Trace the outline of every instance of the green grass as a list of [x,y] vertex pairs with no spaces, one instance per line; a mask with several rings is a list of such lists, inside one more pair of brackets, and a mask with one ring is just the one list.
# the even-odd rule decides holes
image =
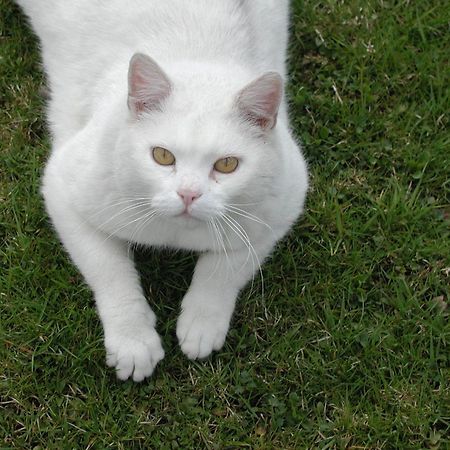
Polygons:
[[293,1],[289,87],[294,131],[304,143],[313,179],[306,213],[264,267],[265,297],[257,283],[242,294],[225,347],[205,362],[189,362],[176,346],[175,325],[179,304],[189,282],[195,260],[193,255],[150,252],[137,255],[149,299],[156,311],[167,356],[151,379],[140,384],[116,381],[114,373],[105,367],[101,328],[90,293],[63,250],[49,224],[39,193],[39,177],[50,147],[40,91],[43,85],[37,43],[12,0],[0,0],[0,137],[1,155],[0,392],[0,448],[41,449],[99,448],[322,449],[446,449],[450,447],[449,336],[448,309],[450,277],[450,135],[448,122],[450,74],[448,66],[450,6],[446,0]]

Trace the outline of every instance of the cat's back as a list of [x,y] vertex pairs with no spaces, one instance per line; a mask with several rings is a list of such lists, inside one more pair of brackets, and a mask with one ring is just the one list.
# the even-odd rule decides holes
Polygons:
[[280,70],[284,62],[284,48],[286,44],[288,0],[127,0],[53,0],[18,0],[31,22],[43,45],[44,62],[70,62],[71,57],[79,62],[89,55],[119,55],[123,52],[145,50],[156,59],[199,56],[203,58],[216,57],[243,59],[255,59],[255,63],[274,60],[274,53],[282,54],[282,58],[270,63],[271,68]]
[[[181,61],[203,61],[221,64],[231,75],[236,72],[233,68],[243,68],[255,78],[265,72],[273,70],[285,75],[285,56],[287,33],[288,0],[61,0],[17,0],[29,18],[36,33],[40,39],[44,65],[52,94],[49,105],[49,119],[54,137],[59,141],[64,141],[84,126],[92,112],[97,98],[102,98],[105,91],[123,90],[126,85],[126,73],[131,56],[137,52],[151,56],[164,68]],[[68,111],[67,104],[72,105]]]
[[[233,0],[229,2],[197,0],[193,2],[182,0],[127,0],[79,0],[75,2],[71,0],[17,0],[29,17],[36,32],[45,46],[56,49],[69,46],[91,46],[91,50],[101,50],[100,43],[105,47],[109,45],[134,45],[142,39],[150,41],[166,35],[165,42],[161,40],[158,46],[173,45],[176,36],[187,38],[206,27],[209,16],[215,16],[219,20],[230,21],[231,5],[240,6]],[[215,37],[211,34],[210,39]]]

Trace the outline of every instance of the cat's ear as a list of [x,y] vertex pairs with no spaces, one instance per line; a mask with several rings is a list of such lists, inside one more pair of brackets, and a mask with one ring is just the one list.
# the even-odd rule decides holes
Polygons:
[[143,112],[150,112],[159,108],[164,99],[168,97],[172,89],[171,84],[167,76],[155,61],[148,56],[140,53],[135,53],[130,61],[128,75],[128,106],[131,112],[135,117],[139,117]]
[[279,108],[283,93],[283,81],[280,75],[275,72],[268,72],[249,84],[238,94],[237,101],[237,106],[242,117],[258,126],[264,130],[269,130],[275,127]]

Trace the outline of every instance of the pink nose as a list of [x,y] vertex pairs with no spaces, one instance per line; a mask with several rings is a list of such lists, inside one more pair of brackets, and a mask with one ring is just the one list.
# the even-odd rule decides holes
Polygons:
[[176,192],[180,196],[184,203],[186,207],[187,207],[193,203],[197,198],[199,198],[202,194],[196,191],[184,190],[183,189]]

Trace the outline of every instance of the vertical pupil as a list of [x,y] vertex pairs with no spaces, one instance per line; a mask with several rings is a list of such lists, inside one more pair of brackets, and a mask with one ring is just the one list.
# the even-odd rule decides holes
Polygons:
[[164,148],[163,153],[163,159],[166,160],[167,158],[167,152]]

